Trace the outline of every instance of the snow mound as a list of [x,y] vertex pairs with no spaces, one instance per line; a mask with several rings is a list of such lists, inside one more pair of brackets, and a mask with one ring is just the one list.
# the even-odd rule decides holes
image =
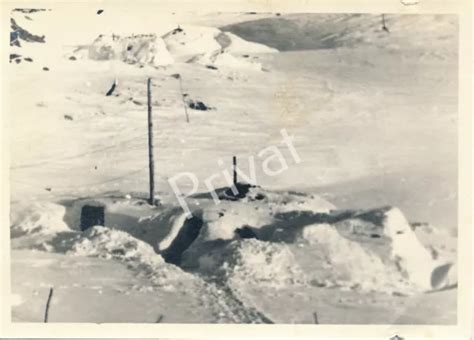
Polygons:
[[318,285],[356,288],[365,291],[384,291],[388,292],[401,291],[405,292],[413,288],[403,275],[397,269],[395,263],[384,263],[381,258],[358,242],[352,241],[342,236],[332,225],[324,224],[315,224],[303,228],[303,238],[308,242],[310,246],[316,248],[321,255],[313,259],[315,269],[311,276],[314,283]]
[[78,48],[73,53],[74,57],[83,59],[86,58],[94,60],[119,60],[131,64],[147,64],[155,66],[163,66],[171,64],[175,61],[168,51],[163,40],[154,34],[146,34],[127,36],[122,37],[118,35],[113,34],[111,35],[100,35],[91,45]]
[[305,281],[305,275],[297,265],[292,253],[286,245],[260,241],[253,239],[237,241],[230,242],[223,250],[217,252],[212,252],[199,259],[201,269],[214,275],[222,277],[232,286],[253,285],[257,284],[274,288],[281,288],[286,287],[290,284],[303,284]]
[[[271,192],[256,188],[250,188],[248,193],[241,200],[223,201],[218,205],[206,206],[202,208],[203,225],[197,238],[183,253],[183,265],[212,273],[212,268],[226,271],[227,265],[232,270],[249,265],[256,265],[263,275],[281,264],[274,263],[270,265],[261,259],[267,258],[266,252],[273,247],[290,254],[281,257],[283,266],[301,267],[311,284],[319,286],[333,286],[359,290],[406,294],[437,289],[453,284],[455,267],[445,261],[436,260],[418,239],[402,212],[396,207],[386,207],[365,211],[336,211],[331,204],[316,196],[291,192]],[[224,276],[239,278],[236,270]],[[240,254],[249,251],[248,257]],[[255,247],[251,252],[249,244]],[[232,261],[237,261],[235,269]]]
[[423,288],[431,289],[431,275],[433,263],[431,255],[428,251],[419,241],[402,212],[396,208],[392,208],[385,213],[385,219],[383,224],[385,235],[389,237],[392,241],[392,257],[398,261],[398,265],[405,271],[411,281]]
[[133,237],[129,234],[120,230],[116,230],[101,226],[96,226],[85,231],[82,237],[73,245],[70,253],[81,256],[93,256],[107,259],[116,258],[123,260],[127,260],[140,262],[155,263],[159,264],[163,262],[162,258],[155,253],[152,247],[145,243]]
[[175,57],[188,57],[194,55],[209,53],[221,49],[221,45],[217,40],[217,38],[221,32],[219,29],[211,27],[195,26],[190,25],[190,26],[179,27],[169,32],[162,37],[170,53]]
[[36,202],[30,207],[15,214],[17,216],[12,216],[12,224],[11,229],[13,237],[36,233],[50,234],[70,230],[66,223],[64,221],[66,210],[64,206],[58,204],[47,202]]
[[203,215],[204,225],[200,235],[200,241],[227,240],[238,238],[236,232],[239,228],[246,227],[251,227],[256,234],[261,237],[259,229],[272,224],[279,220],[279,214],[290,211],[309,211],[313,213],[327,213],[336,207],[330,203],[318,196],[298,192],[274,191],[264,190],[255,186],[255,188],[250,188],[246,196],[242,200],[236,201],[223,201],[218,205],[212,205],[205,209]]
[[193,56],[202,55],[199,59],[201,62],[205,62],[223,66],[235,65],[240,66],[245,65],[249,68],[252,63],[237,58],[232,54],[271,53],[279,52],[277,50],[262,44],[247,41],[234,34],[227,32],[223,32],[219,29],[214,27],[194,26],[191,25],[179,27],[169,32],[162,37],[165,42],[168,49],[173,56],[182,60]]
[[66,253],[79,256],[88,256],[118,260],[127,264],[139,273],[144,273],[156,284],[160,286],[166,286],[171,290],[170,281],[177,281],[191,278],[191,275],[184,272],[176,266],[166,263],[162,257],[155,253],[152,246],[135,238],[129,234],[122,231],[100,226],[96,226],[89,229],[78,239],[71,245],[71,249]]
[[[430,290],[437,287],[433,287],[433,275],[435,275],[436,268],[446,264],[441,260],[435,260],[429,250],[423,246],[403,214],[398,208],[392,207],[386,207],[356,214],[350,218],[335,224],[336,228],[345,236],[362,244],[371,249],[381,258],[384,263],[394,263],[400,272],[407,280],[420,289],[425,290]],[[442,279],[438,277],[437,282]]]

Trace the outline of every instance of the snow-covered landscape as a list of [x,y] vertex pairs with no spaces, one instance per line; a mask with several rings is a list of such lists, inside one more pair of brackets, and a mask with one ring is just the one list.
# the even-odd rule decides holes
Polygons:
[[[228,13],[151,13],[67,7],[12,11],[9,72],[10,142],[11,317],[13,322],[44,322],[47,303],[47,322],[378,324],[455,324],[457,303],[457,117],[458,23],[455,15]],[[153,131],[155,203],[149,204],[148,78],[150,84]],[[236,182],[232,177],[234,155],[237,163]]]

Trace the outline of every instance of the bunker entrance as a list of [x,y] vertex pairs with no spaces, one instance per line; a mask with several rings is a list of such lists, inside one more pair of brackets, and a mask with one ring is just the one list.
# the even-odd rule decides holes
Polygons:
[[203,223],[202,219],[195,216],[185,220],[183,225],[178,234],[169,247],[161,254],[166,262],[174,264],[179,266],[181,263],[181,258],[183,253],[194,241],[198,236]]
[[101,206],[94,206],[86,205],[82,207],[81,214],[81,218],[80,225],[81,231],[87,230],[87,229],[97,225],[105,226],[105,208]]

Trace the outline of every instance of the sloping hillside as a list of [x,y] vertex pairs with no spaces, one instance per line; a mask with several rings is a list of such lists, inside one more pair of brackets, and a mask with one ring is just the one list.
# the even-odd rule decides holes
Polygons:
[[426,41],[430,41],[430,48],[436,48],[442,46],[455,52],[457,42],[450,38],[457,34],[456,16],[442,15],[399,15],[389,14],[385,15],[349,14],[290,14],[276,17],[243,22],[221,27],[223,31],[231,32],[247,40],[264,44],[282,51],[321,49],[341,47],[353,47],[363,44],[389,48],[412,47],[426,48]]

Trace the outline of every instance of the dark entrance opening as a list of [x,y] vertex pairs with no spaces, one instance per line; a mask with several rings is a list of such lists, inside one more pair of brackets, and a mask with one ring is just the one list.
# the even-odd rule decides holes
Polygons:
[[94,226],[98,225],[105,226],[105,214],[104,212],[105,208],[101,206],[97,206],[83,205],[81,212],[81,220],[80,227],[82,231]]
[[166,262],[177,265],[181,265],[181,258],[183,253],[194,241],[198,236],[201,228],[203,224],[203,220],[198,217],[194,216],[185,220],[183,225],[178,234],[173,241],[169,247],[163,252],[161,254]]

